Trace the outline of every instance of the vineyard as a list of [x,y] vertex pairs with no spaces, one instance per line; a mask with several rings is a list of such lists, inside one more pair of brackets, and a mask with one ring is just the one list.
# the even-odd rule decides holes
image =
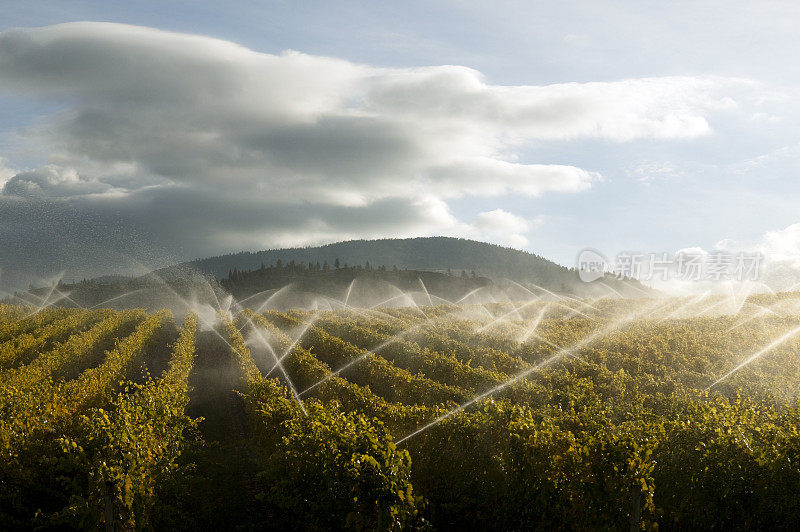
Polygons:
[[661,299],[537,300],[527,302],[370,309],[190,312],[179,320],[170,313],[0,306],[0,529],[357,529],[361,530],[438,529],[798,529],[800,518],[800,294],[755,295],[743,300],[718,296]]

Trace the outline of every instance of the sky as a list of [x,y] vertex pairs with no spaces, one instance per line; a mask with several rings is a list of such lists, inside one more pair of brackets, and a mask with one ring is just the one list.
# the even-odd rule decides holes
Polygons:
[[58,274],[70,279],[112,273],[138,272],[193,258],[238,251],[315,244],[358,238],[451,235],[487,241],[530,251],[572,267],[580,250],[591,246],[610,257],[624,250],[657,253],[691,249],[745,249],[796,262],[800,256],[800,128],[799,4],[795,2],[449,2],[121,2],[0,0],[0,287],[5,290]]

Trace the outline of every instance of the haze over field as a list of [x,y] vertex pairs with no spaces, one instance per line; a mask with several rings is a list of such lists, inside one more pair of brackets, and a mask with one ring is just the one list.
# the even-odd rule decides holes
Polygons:
[[509,1],[279,2],[3,0],[0,23],[0,530],[234,530],[483,531],[532,530],[800,530],[800,164],[800,5],[796,2]]
[[610,257],[623,250],[659,253],[685,249],[762,251],[772,263],[793,267],[800,256],[800,222],[797,218],[798,117],[797,6],[791,3],[706,2],[697,7],[574,2],[533,6],[508,3],[490,8],[474,3],[411,3],[400,9],[347,3],[224,7],[203,2],[169,13],[156,4],[119,5],[10,2],[0,27],[0,287],[6,291],[61,274],[71,279],[114,273],[138,273],[190,259],[238,251],[318,244],[356,238],[453,235],[513,246],[573,267],[579,249],[595,247]]

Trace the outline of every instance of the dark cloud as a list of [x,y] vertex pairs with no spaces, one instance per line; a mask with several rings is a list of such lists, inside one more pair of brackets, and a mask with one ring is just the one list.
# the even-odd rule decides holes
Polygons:
[[[73,23],[42,28],[10,30],[0,34],[0,90],[57,103],[63,110],[26,133],[30,147],[38,147],[51,165],[13,175],[0,171],[0,230],[5,243],[0,283],[31,272],[73,271],[94,273],[128,265],[128,257],[158,266],[173,260],[245,248],[306,244],[345,238],[432,234],[481,235],[482,227],[457,220],[445,202],[454,196],[516,193],[534,197],[548,191],[577,192],[590,187],[600,176],[575,166],[524,163],[515,159],[516,147],[532,140],[589,137],[613,139],[696,137],[710,130],[703,113],[720,102],[711,95],[721,81],[675,78],[534,87],[488,85],[477,71],[461,67],[432,67],[416,69],[380,69],[331,58],[289,52],[279,55],[262,54],[221,40],[117,24]],[[525,242],[522,233],[508,233],[507,242]],[[523,220],[511,225],[522,231],[531,226]]]

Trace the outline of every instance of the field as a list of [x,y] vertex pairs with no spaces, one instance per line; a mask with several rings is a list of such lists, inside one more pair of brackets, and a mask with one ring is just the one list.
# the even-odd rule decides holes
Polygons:
[[800,293],[751,296],[745,300],[724,297],[570,300],[327,311],[191,312],[179,320],[170,313],[0,306],[0,529],[56,528],[157,529],[595,529],[797,529],[800,525]]

